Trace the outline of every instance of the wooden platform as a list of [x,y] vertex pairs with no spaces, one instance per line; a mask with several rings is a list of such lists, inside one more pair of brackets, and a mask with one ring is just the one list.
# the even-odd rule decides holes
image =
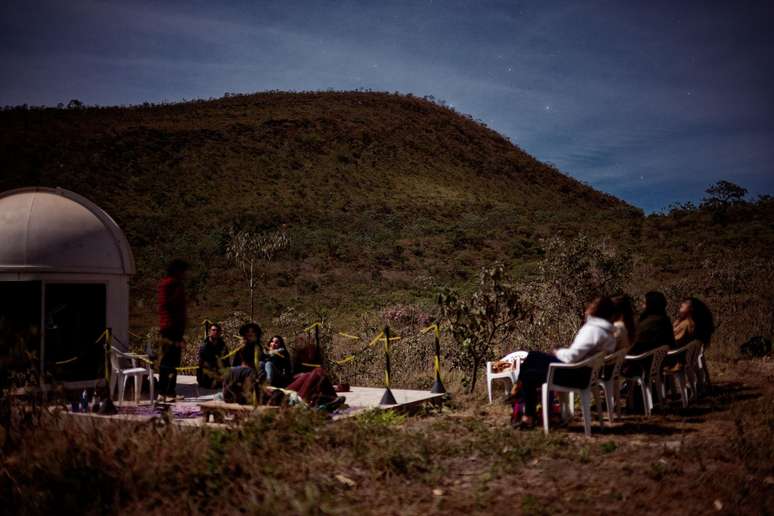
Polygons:
[[[197,387],[195,376],[179,375],[178,380],[177,392],[185,398],[177,403],[152,406],[145,393],[139,404],[130,399],[125,400],[122,405],[116,404],[120,414],[107,416],[88,413],[72,413],[73,416],[130,421],[148,421],[161,411],[167,412],[176,423],[188,426],[214,423],[235,422],[256,410],[255,407],[230,404],[214,399],[219,390],[204,389]],[[334,419],[351,417],[368,410],[395,410],[403,412],[411,412],[426,404],[440,404],[446,394],[434,394],[427,391],[404,389],[391,389],[396,401],[396,405],[379,405],[385,388],[351,387],[349,392],[338,393],[346,399],[345,406],[334,415]],[[276,407],[258,406],[257,410],[276,410]]]

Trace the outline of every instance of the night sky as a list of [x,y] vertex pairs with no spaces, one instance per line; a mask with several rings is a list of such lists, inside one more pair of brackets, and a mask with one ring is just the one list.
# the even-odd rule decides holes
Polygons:
[[706,187],[722,178],[747,186],[753,194],[774,193],[774,2],[722,1],[635,2],[631,1],[363,1],[189,2],[159,1],[3,1],[0,7],[0,105],[54,105],[75,98],[87,104],[108,105],[218,97],[227,92],[281,90],[368,89],[430,95],[486,123],[541,160],[550,162],[566,173],[652,212],[677,201],[700,200]]

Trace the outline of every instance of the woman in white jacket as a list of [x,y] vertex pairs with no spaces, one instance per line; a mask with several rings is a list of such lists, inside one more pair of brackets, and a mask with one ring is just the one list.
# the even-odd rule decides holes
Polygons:
[[[612,321],[616,308],[609,297],[598,297],[587,306],[585,323],[580,329],[569,347],[555,350],[551,354],[532,350],[525,359],[520,368],[519,381],[525,405],[524,415],[520,423],[521,427],[533,427],[535,419],[537,400],[537,390],[546,381],[549,365],[556,362],[575,363],[583,360],[600,352],[611,353],[617,348]],[[571,386],[587,383],[591,372],[589,368],[574,370],[562,371],[554,377],[556,382],[564,385]]]

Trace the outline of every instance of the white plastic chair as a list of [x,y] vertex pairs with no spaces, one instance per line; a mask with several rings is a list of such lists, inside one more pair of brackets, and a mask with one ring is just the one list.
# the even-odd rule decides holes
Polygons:
[[[623,349],[606,356],[603,369],[600,374],[598,385],[602,388],[606,403],[609,423],[614,422],[615,412],[620,395],[621,371],[626,356],[627,350]],[[611,366],[610,375],[605,375],[605,371]],[[602,424],[603,417],[600,411],[600,424]]]
[[[672,378],[673,383],[681,398],[681,403],[683,408],[687,408],[689,399],[697,397],[697,378],[698,356],[701,350],[702,342],[695,340],[682,347],[668,352],[667,357],[674,356],[684,353],[685,359],[682,369],[675,371],[666,370],[662,372],[668,377]],[[662,385],[662,397],[666,400],[666,381]]]
[[705,350],[706,344],[702,342],[697,353],[696,373],[697,389],[697,397],[699,393],[705,394],[711,386],[710,376],[705,356]]
[[[112,398],[115,388],[118,388],[118,401],[119,405],[123,403],[127,379],[131,376],[134,380],[135,394],[135,402],[139,402],[143,381],[146,376],[149,378],[150,392],[150,401],[154,402],[154,381],[152,367],[146,355],[142,355],[124,352],[111,345],[110,363],[111,361],[110,394]],[[128,368],[121,367],[121,360],[129,360],[132,366]],[[138,366],[138,361],[141,361],[142,365]]]
[[[582,414],[584,422],[584,429],[586,436],[591,436],[591,403],[593,396],[593,389],[598,383],[601,370],[605,362],[604,353],[599,353],[580,362],[571,364],[553,363],[549,365],[547,380],[542,386],[542,406],[544,433],[549,434],[549,391],[573,393],[579,393],[581,400]],[[581,369],[582,368],[592,368],[588,384],[581,387],[569,387],[554,383],[554,378],[556,371],[561,370]],[[570,413],[573,413],[573,396],[570,396]],[[563,406],[563,415],[565,411]]]
[[[492,384],[494,380],[499,379],[506,378],[510,380],[512,385],[516,383],[520,370],[521,363],[529,353],[526,351],[518,351],[510,354],[503,358],[501,361],[512,361],[513,365],[509,370],[498,373],[493,372],[492,369],[493,362],[486,362],[487,387],[489,404],[493,403],[492,390]],[[508,392],[508,389],[506,386],[505,390],[506,396]]]
[[661,374],[662,362],[668,351],[669,347],[665,345],[639,355],[627,355],[625,362],[636,362],[646,360],[652,358],[649,369],[642,368],[641,374],[634,376],[628,378],[638,384],[641,389],[645,414],[646,416],[650,416],[654,406],[652,385],[655,385],[656,393],[660,395],[661,389]]

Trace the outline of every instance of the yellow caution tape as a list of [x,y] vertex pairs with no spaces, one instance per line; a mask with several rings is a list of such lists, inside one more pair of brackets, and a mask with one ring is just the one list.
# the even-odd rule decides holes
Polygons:
[[373,346],[382,339],[384,335],[383,331],[382,331],[371,341],[368,343],[367,347],[369,348]]
[[226,355],[221,357],[221,359],[224,359],[229,358],[233,356],[238,352],[245,347],[245,344],[242,344],[230,352]]
[[97,340],[96,339],[95,344],[97,344],[101,341],[106,338],[106,334],[108,334],[108,329],[105,329],[99,336]]
[[315,323],[304,329],[303,332],[307,332],[317,327],[322,327],[322,323],[320,322],[315,322]]
[[357,336],[349,334],[342,332],[338,332],[337,334],[344,337],[354,340],[360,340],[361,338]]
[[434,356],[434,368],[436,373],[440,373],[440,365],[439,358],[436,354],[436,356]]
[[78,357],[76,356],[65,360],[54,362],[55,365],[63,365],[78,360]]
[[420,334],[425,334],[432,330],[438,338],[439,336],[440,338],[440,329],[438,325],[437,324],[433,324],[421,330]]
[[185,367],[180,367],[174,368],[178,371],[194,370],[198,369],[198,366],[187,366]]
[[301,365],[307,367],[309,367],[318,368],[322,366],[320,364],[302,363]]
[[353,361],[355,357],[355,355],[350,355],[342,359],[336,361],[332,361],[336,364],[341,365],[348,362]]

